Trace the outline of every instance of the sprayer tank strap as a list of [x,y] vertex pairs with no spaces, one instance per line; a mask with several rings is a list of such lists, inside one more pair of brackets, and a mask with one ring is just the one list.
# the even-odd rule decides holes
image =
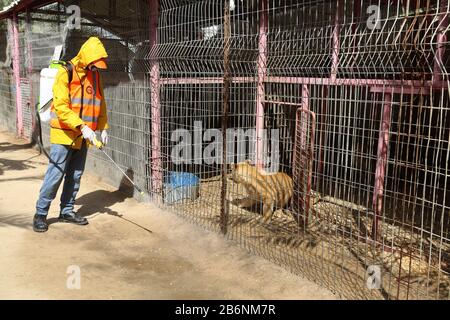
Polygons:
[[73,66],[71,62],[69,61],[68,61],[64,63],[63,68],[66,69],[66,70],[68,74],[68,83],[70,84],[72,82],[73,74]]

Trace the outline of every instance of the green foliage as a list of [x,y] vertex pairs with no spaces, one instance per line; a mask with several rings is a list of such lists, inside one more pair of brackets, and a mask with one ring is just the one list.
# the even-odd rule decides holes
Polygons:
[[4,8],[3,7],[8,5],[14,0],[0,0],[0,10]]

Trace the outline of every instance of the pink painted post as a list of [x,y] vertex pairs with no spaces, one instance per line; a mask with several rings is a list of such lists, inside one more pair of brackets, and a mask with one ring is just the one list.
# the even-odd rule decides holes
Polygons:
[[267,69],[267,37],[268,15],[268,9],[267,0],[261,1],[259,37],[259,47],[258,70],[257,86],[256,109],[256,166],[261,169],[263,166],[263,146],[264,112],[265,86],[264,80],[265,80]]
[[338,0],[337,3],[336,13],[335,18],[334,24],[335,24],[333,32],[332,51],[332,59],[331,74],[330,78],[332,83],[336,80],[338,69],[339,60],[340,42],[339,36],[340,32],[340,22],[342,11],[343,6],[343,2],[342,0]]
[[376,169],[375,176],[375,184],[373,196],[373,201],[374,219],[372,229],[372,237],[374,241],[377,241],[379,237],[379,220],[382,215],[383,203],[383,198],[385,178],[388,155],[389,138],[390,134],[391,113],[392,93],[390,92],[384,92],[384,103],[380,128],[378,144]]
[[11,21],[12,25],[13,47],[13,74],[15,83],[16,93],[16,122],[17,134],[20,138],[23,134],[23,114],[21,97],[20,80],[20,65],[19,42],[18,20],[16,12],[15,12]]
[[[32,95],[33,89],[33,83],[32,78],[33,66],[32,53],[31,30],[31,18],[30,13],[27,9],[26,16],[26,33],[27,55],[27,78],[28,76],[30,94],[29,101],[29,106],[32,115],[37,111],[34,109],[35,104],[35,100],[33,94]],[[32,116],[32,131],[35,127],[36,118]],[[33,138],[33,131],[30,135],[30,140],[34,139]]]
[[[310,95],[309,92],[308,85],[304,84],[303,86],[302,84],[302,109],[304,110],[308,110],[309,112],[309,99]],[[300,144],[303,149],[307,148],[306,147],[305,144],[306,138],[303,133],[300,139]],[[301,126],[302,124],[301,132],[306,134],[307,132],[307,123],[304,121],[302,121]]]
[[161,158],[161,115],[160,92],[160,74],[158,58],[157,37],[157,32],[159,12],[159,0],[150,0],[150,7],[149,5],[150,13],[150,49],[151,69],[150,73],[151,83],[151,108],[152,140],[151,151],[152,193],[157,195],[162,189],[163,178]]
[[308,86],[307,84],[303,84],[302,87],[302,108],[306,110],[309,110],[309,99],[310,95]]
[[445,49],[445,45],[447,41],[447,37],[446,30],[449,25],[449,19],[448,15],[449,7],[448,1],[441,0],[439,10],[439,31],[437,37],[436,51],[434,60],[433,77],[433,84],[438,84],[442,79],[442,67],[443,63],[442,60],[444,55]]

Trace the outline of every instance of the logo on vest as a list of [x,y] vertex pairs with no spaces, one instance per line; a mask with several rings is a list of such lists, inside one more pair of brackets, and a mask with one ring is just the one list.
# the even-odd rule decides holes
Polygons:
[[90,86],[89,85],[86,89],[86,91],[88,94],[92,94],[93,92],[93,88]]

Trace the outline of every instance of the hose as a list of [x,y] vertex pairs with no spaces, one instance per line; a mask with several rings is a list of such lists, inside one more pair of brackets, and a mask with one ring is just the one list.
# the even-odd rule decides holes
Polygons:
[[[35,107],[36,112],[37,128],[38,136],[36,140],[39,146],[39,148],[40,154],[44,153],[44,155],[48,158],[50,162],[58,168],[61,172],[65,173],[65,170],[62,169],[58,166],[65,163],[69,155],[69,152],[64,159],[60,162],[59,163],[54,161],[45,149],[42,138],[42,128],[38,105],[39,107],[39,103],[38,102]],[[72,147],[77,139],[82,135],[80,134],[74,139],[70,145],[70,147]]]
[[[42,135],[42,126],[38,108],[39,102],[36,106],[36,113],[38,132],[37,142],[40,148],[40,154],[44,153],[51,163],[55,165],[61,172],[65,173],[65,170],[60,169],[59,165],[65,163],[69,155],[69,152],[66,156],[64,160],[59,163],[55,162],[50,156],[45,149],[43,144]],[[132,180],[120,167],[103,149],[103,144],[99,141],[95,139],[94,141],[94,145],[105,154],[105,155],[120,171],[127,179],[138,192],[142,195],[144,195],[144,193],[140,187],[135,184]],[[82,134],[80,134],[71,143],[70,147],[72,147],[75,142]]]

